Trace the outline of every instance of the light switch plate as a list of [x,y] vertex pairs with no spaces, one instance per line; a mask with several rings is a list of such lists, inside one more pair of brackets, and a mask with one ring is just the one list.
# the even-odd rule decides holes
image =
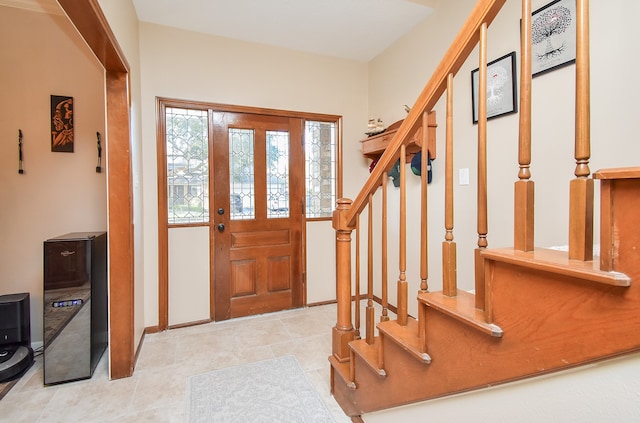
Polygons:
[[462,185],[469,185],[469,168],[463,168],[459,169],[459,184]]

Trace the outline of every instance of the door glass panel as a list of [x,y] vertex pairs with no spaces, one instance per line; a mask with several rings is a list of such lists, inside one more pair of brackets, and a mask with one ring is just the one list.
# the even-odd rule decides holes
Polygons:
[[289,133],[281,131],[266,131],[266,138],[267,181],[267,202],[268,206],[267,213],[268,218],[289,218]]
[[230,218],[234,220],[253,219],[255,218],[254,147],[254,131],[250,129],[243,129],[229,128],[229,152]]
[[335,122],[307,121],[305,127],[306,180],[306,217],[311,218],[331,217],[336,203],[337,171],[337,128]]
[[166,146],[168,217],[168,224],[193,223],[204,223],[209,221],[208,142],[208,115],[206,110],[181,109],[168,107],[166,111]]

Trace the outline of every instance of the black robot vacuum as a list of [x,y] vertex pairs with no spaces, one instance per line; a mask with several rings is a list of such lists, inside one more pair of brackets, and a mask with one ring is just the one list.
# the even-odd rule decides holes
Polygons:
[[28,369],[33,362],[33,351],[30,345],[30,303],[29,292],[20,294],[0,295],[0,382],[8,381],[20,375]]
[[19,375],[20,375],[30,367],[33,361],[33,352],[32,348],[25,346],[14,346],[0,347],[0,382],[8,381]]

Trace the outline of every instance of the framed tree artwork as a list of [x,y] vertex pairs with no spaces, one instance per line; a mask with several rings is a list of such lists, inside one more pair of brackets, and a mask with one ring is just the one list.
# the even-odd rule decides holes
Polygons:
[[576,56],[576,0],[555,0],[532,13],[532,76],[534,77],[575,62]]
[[[515,51],[490,62],[487,65],[487,119],[517,112],[516,75],[516,66]],[[472,115],[474,124],[478,122],[478,107],[479,67],[471,72],[472,88]]]
[[73,97],[51,95],[51,152],[74,152],[74,137],[73,114]]

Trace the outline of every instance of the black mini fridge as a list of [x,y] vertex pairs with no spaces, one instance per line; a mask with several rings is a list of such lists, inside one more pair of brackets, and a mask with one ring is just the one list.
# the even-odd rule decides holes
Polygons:
[[44,326],[44,350],[43,355],[44,385],[54,384],[76,380],[91,378],[98,363],[108,344],[107,261],[107,232],[74,232],[46,240],[44,244],[44,308],[43,312]]

